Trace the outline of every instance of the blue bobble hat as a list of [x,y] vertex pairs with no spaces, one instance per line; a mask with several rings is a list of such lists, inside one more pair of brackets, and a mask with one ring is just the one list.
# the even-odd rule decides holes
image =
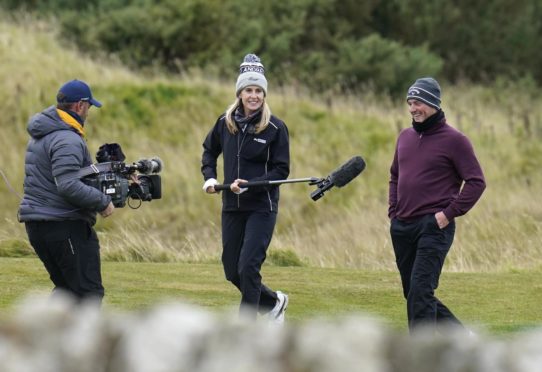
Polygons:
[[244,59],[240,66],[240,74],[238,77],[236,85],[236,95],[238,96],[241,90],[248,86],[254,85],[259,87],[263,89],[265,95],[267,95],[267,81],[265,77],[265,69],[258,56],[254,54],[247,54]]
[[102,103],[93,98],[91,90],[89,86],[84,82],[80,80],[72,80],[65,83],[59,90],[57,97],[57,103],[72,103],[82,101],[87,101],[98,108],[102,106]]
[[422,102],[440,111],[441,95],[441,90],[440,86],[436,80],[430,77],[425,77],[416,80],[412,86],[408,89],[407,98],[406,96],[407,101],[410,99],[414,99]]

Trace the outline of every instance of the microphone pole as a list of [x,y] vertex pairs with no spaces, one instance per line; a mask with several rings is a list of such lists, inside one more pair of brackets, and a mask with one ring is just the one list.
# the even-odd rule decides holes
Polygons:
[[[278,185],[290,183],[294,183],[309,182],[310,185],[319,184],[322,180],[321,178],[311,177],[309,178],[288,179],[284,180],[274,180],[258,181],[239,183],[239,188],[259,187],[273,185]],[[230,190],[231,183],[227,184],[217,184],[213,186],[216,191]]]
[[[346,185],[361,173],[364,169],[366,164],[361,156],[355,156],[342,165],[325,178],[318,178],[314,177],[284,180],[276,180],[256,181],[239,183],[240,188],[258,187],[273,185],[278,185],[286,183],[290,183],[309,182],[309,185],[317,185],[317,189],[310,194],[313,201],[320,199],[324,194],[328,190],[335,186],[340,188]],[[230,190],[231,183],[227,184],[218,184],[214,185],[215,191]]]

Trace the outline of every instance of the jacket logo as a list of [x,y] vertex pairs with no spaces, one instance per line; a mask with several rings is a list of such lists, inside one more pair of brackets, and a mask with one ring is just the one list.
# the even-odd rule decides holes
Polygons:
[[258,138],[254,138],[254,141],[258,141],[257,142],[265,144],[266,142],[266,140],[264,139]]

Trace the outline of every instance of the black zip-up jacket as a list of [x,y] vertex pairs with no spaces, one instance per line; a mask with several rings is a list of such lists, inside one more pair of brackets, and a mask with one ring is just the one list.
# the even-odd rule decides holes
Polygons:
[[[231,183],[238,178],[250,181],[279,180],[288,178],[289,172],[289,135],[288,130],[284,122],[272,115],[269,124],[266,129],[258,134],[239,130],[235,135],[228,131],[224,114],[222,115],[208,134],[203,144],[203,150],[201,171],[206,181],[211,178],[218,179],[216,168],[218,156],[222,153],[223,157],[224,183]],[[279,198],[279,186],[268,186],[266,187],[251,187],[246,191],[238,195],[226,189],[222,194],[223,211],[277,211]]]

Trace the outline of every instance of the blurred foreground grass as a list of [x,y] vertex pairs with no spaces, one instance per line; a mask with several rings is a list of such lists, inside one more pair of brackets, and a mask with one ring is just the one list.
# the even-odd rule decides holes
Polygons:
[[[391,272],[372,271],[349,269],[335,269],[300,267],[281,267],[265,265],[263,271],[264,282],[275,290],[279,289],[289,294],[290,302],[287,312],[288,321],[301,321],[316,317],[332,317],[358,313],[365,313],[379,318],[392,327],[406,330],[406,315],[398,274]],[[103,267],[104,284],[106,288],[104,310],[127,311],[141,311],[166,301],[185,301],[218,312],[236,312],[240,297],[236,289],[224,279],[221,264],[104,262]],[[542,326],[542,314],[539,307],[542,302],[542,271],[512,271],[500,273],[444,273],[441,278],[441,285],[436,295],[453,310],[457,316],[470,326],[496,334],[507,334]],[[16,302],[34,292],[48,293],[52,287],[41,263],[37,258],[0,258],[0,309],[5,314],[13,310]]]

